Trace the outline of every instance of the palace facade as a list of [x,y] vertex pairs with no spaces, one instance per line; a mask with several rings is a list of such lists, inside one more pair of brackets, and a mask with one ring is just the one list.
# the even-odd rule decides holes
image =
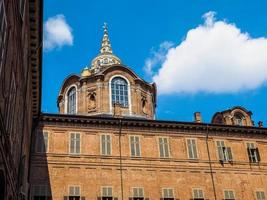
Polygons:
[[252,113],[244,108],[236,106],[231,109],[215,113],[210,123],[202,123],[201,113],[196,112],[194,122],[163,121],[155,119],[156,99],[157,92],[155,84],[144,81],[130,68],[122,64],[121,60],[113,54],[106,24],[99,54],[94,58],[89,66],[84,68],[80,75],[72,75],[66,78],[60,90],[57,101],[59,114],[42,113],[34,132],[30,167],[31,199],[82,200],[179,200],[191,199],[200,200],[238,199],[243,200],[265,200],[267,189],[267,129],[262,127],[261,122],[257,128],[251,119]]

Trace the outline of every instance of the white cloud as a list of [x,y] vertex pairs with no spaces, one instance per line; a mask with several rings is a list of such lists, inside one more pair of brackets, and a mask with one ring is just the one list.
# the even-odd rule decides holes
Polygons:
[[[267,38],[251,38],[248,33],[242,33],[234,24],[230,24],[224,21],[216,21],[214,17],[215,12],[209,12],[203,15],[205,22],[194,29],[189,30],[184,40],[175,47],[170,48],[165,55],[160,55],[165,58],[160,68],[154,72],[152,79],[157,83],[158,89],[160,94],[185,93],[193,94],[198,92],[217,93],[233,93],[245,90],[251,90],[261,86],[267,82]],[[152,63],[148,69],[152,69],[158,62]],[[146,60],[157,60],[156,56]]]
[[59,48],[65,45],[73,45],[73,39],[72,30],[70,26],[67,23],[65,19],[64,15],[60,14],[50,18],[45,22],[44,29],[44,49],[47,50],[51,50],[55,48]]
[[150,54],[151,52],[152,57],[146,59],[144,69],[147,75],[152,76],[153,74],[154,69],[159,65],[165,60],[166,54],[169,48],[171,48],[174,44],[172,42],[166,41],[161,44],[158,50],[154,50],[152,47]]

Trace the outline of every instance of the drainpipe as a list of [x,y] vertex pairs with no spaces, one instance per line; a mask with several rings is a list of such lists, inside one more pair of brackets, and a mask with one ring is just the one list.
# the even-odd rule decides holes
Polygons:
[[208,156],[209,161],[209,165],[211,177],[213,190],[214,195],[214,199],[217,200],[217,198],[215,186],[213,172],[211,160],[209,146],[208,142],[209,134],[208,128],[209,128],[208,124],[207,123],[206,130],[206,144]]
[[122,200],[124,199],[123,192],[123,181],[122,166],[122,155],[121,140],[121,135],[122,125],[122,121],[123,120],[119,119],[119,152],[120,168],[120,175],[121,191],[121,198]]

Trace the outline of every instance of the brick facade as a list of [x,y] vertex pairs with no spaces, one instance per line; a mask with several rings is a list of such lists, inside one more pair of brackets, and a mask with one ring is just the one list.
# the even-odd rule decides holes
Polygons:
[[[267,129],[261,128],[195,123],[187,123],[147,120],[77,116],[53,115],[47,114],[42,117],[35,132],[35,136],[44,132],[48,132],[48,145],[47,153],[33,153],[31,179],[32,185],[46,185],[51,188],[53,199],[61,199],[69,195],[69,186],[80,186],[80,195],[86,199],[96,199],[101,196],[101,187],[110,186],[113,190],[113,197],[120,199],[128,199],[132,197],[132,187],[141,187],[144,191],[144,197],[155,200],[163,198],[162,188],[173,188],[174,199],[193,199],[192,192],[195,187],[203,190],[205,199],[219,199],[224,199],[224,190],[234,190],[235,199],[256,199],[256,191],[262,191],[267,192],[267,141],[266,137]],[[232,159],[227,161],[220,161],[216,141],[225,141],[225,146],[231,148]],[[70,133],[80,133],[80,154],[70,154]],[[101,144],[100,139],[102,134],[109,134],[111,138],[111,155],[101,155]],[[247,148],[248,141],[254,143],[257,147],[261,158],[259,162],[252,163],[249,159]],[[159,137],[167,137],[169,144],[169,158],[161,158],[159,150]],[[140,136],[140,156],[136,157],[131,156],[130,136]],[[196,139],[197,159],[189,159],[188,144],[187,139]]]
[[33,120],[38,117],[40,106],[40,94],[41,54],[42,50],[41,46],[42,36],[42,1],[29,0],[20,0],[16,1],[10,0],[0,0],[1,16],[1,24],[0,38],[1,44],[0,71],[0,199],[8,200],[27,199],[29,187],[28,173],[29,167],[31,137],[31,133],[33,125]]

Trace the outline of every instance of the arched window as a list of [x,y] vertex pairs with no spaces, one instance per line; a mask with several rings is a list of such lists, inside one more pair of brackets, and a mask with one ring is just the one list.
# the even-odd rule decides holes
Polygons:
[[243,124],[244,116],[242,114],[238,113],[234,115],[235,125],[241,126],[245,125]]
[[112,104],[117,103],[124,107],[128,107],[128,84],[126,80],[120,77],[116,77],[112,79],[111,84],[112,102]]
[[68,91],[67,98],[68,98],[67,103],[67,113],[70,114],[75,114],[76,112],[76,89],[77,88],[73,87]]

